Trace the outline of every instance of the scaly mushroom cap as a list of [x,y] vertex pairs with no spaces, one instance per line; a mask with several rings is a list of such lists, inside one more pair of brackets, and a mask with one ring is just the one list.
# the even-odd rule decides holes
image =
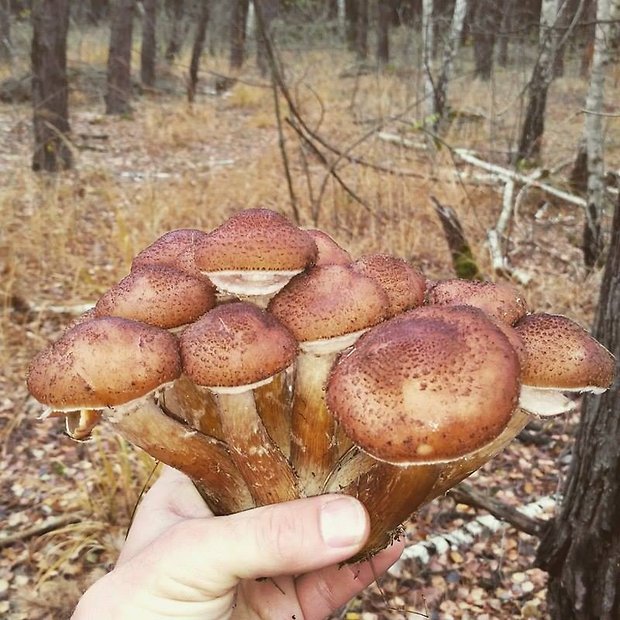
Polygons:
[[215,306],[215,288],[207,278],[188,274],[172,268],[160,265],[149,265],[135,270],[110,289],[100,298],[95,307],[95,316],[116,316],[140,321],[166,329],[178,327],[192,322]]
[[426,280],[422,274],[403,259],[383,254],[374,254],[361,257],[353,263],[353,269],[376,281],[384,290],[388,296],[389,304],[388,316],[391,317],[421,305],[424,301]]
[[344,265],[352,262],[352,258],[348,251],[344,249],[331,237],[326,233],[317,229],[306,229],[306,232],[311,236],[317,247],[318,251],[315,265],[320,266],[330,264],[335,264]]
[[375,281],[357,272],[349,265],[327,265],[313,268],[293,278],[269,303],[268,310],[288,328],[300,343],[339,337],[367,329],[385,319],[388,304],[387,295]]
[[198,385],[213,388],[231,388],[251,385],[268,379],[287,367],[294,361],[297,351],[297,344],[290,332],[274,317],[250,303],[239,302],[225,304],[215,308],[184,330],[180,337],[181,354],[185,373]]
[[267,209],[248,209],[237,214],[207,235],[196,251],[196,262],[202,272],[233,271],[233,270],[288,271],[298,272],[314,262],[317,252],[316,245],[308,233],[296,227],[282,215]]
[[535,313],[522,318],[515,326],[516,331],[523,341],[527,356],[522,373],[523,385],[569,391],[602,391],[610,386],[613,380],[615,361],[613,355],[578,324],[564,316],[541,313]]
[[77,410],[83,408],[92,408],[96,409],[120,405],[140,397],[177,378],[182,373],[177,338],[165,330],[127,319],[112,317],[101,317],[84,322],[67,331],[59,340],[37,355],[31,363],[27,380],[28,389],[37,400],[56,410]]
[[131,269],[132,271],[147,265],[162,265],[175,268],[191,274],[200,273],[195,264],[195,259],[194,255],[196,246],[208,234],[203,231],[195,229],[177,229],[166,233],[142,251],[133,259]]
[[374,328],[364,335],[348,353],[343,354],[332,370],[327,387],[327,404],[346,434],[361,448],[377,459],[397,464],[444,462],[464,456],[494,439],[506,426],[517,403],[519,391],[519,364],[516,353],[502,332],[478,309],[466,306],[434,307],[417,308]]
[[469,305],[479,308],[492,317],[511,325],[527,313],[527,303],[516,288],[509,284],[501,282],[497,283],[458,279],[451,279],[437,282],[427,290],[427,304],[446,305]]

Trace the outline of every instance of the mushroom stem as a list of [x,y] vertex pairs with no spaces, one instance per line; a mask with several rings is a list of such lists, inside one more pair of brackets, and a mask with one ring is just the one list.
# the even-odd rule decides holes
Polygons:
[[318,355],[303,351],[297,356],[295,386],[292,409],[291,432],[291,463],[298,476],[300,487],[304,495],[311,496],[320,493],[330,472],[342,452],[338,447],[338,442],[346,439],[342,433],[338,433],[336,421],[328,410],[325,401],[325,387],[328,375],[338,353],[331,353]]
[[378,461],[354,448],[346,453],[326,483],[324,492],[339,492],[354,496],[367,507],[370,517],[370,534],[363,549],[347,562],[353,563],[365,559],[375,554],[393,541],[398,535],[398,527],[423,504],[431,489],[436,482],[442,467],[436,464],[424,465],[398,466]]
[[149,397],[129,406],[111,410],[108,420],[124,438],[148,452],[152,457],[181,471],[192,479],[210,508],[215,515],[224,515],[252,508],[254,504],[249,489],[234,464],[224,444],[220,441],[202,434],[186,425],[167,417],[153,399]]
[[163,394],[163,403],[165,410],[177,418],[206,435],[219,439],[223,439],[221,425],[214,396],[209,392],[201,390],[183,373]]
[[473,473],[504,449],[519,433],[533,417],[525,411],[518,408],[513,413],[506,428],[495,439],[476,451],[457,460],[446,463],[441,466],[441,473],[424,501],[427,503],[443,494]]
[[291,387],[293,371],[291,367],[275,375],[269,383],[255,388],[254,395],[258,413],[269,436],[287,460],[290,455],[290,441],[292,392]]
[[251,388],[234,393],[216,392],[216,397],[224,436],[230,451],[232,459],[246,482],[257,505],[264,505],[291,500],[299,497],[294,473],[285,457],[269,436],[257,410],[254,395]]

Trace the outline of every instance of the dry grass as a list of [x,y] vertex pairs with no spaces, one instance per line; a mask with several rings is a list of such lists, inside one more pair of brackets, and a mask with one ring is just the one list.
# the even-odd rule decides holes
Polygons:
[[[26,544],[27,554],[13,564],[29,585],[14,608],[16,618],[65,617],[79,593],[72,572],[89,582],[114,558],[137,497],[153,465],[121,441],[100,438],[87,448],[70,445],[52,422],[35,422],[38,409],[26,396],[23,380],[30,357],[63,329],[70,317],[48,312],[46,306],[90,303],[127,272],[132,256],[166,230],[182,227],[212,228],[234,210],[261,205],[292,214],[279,150],[271,89],[252,85],[262,80],[249,68],[231,92],[220,98],[203,95],[192,107],[181,96],[155,95],[135,101],[133,118],[106,118],[91,90],[72,92],[72,125],[75,136],[77,170],[54,177],[30,173],[29,107],[0,107],[0,126],[8,130],[0,139],[0,163],[4,181],[0,189],[0,361],[5,372],[0,377],[0,430],[4,452],[4,485],[8,490],[14,480],[38,478],[35,464],[23,460],[29,443],[44,444],[57,466],[45,465],[43,486],[54,486],[63,510],[74,510],[85,516],[83,521]],[[302,225],[320,225],[356,255],[381,251],[405,257],[422,267],[431,278],[451,275],[448,251],[429,199],[431,194],[456,209],[484,272],[490,268],[485,242],[486,231],[497,219],[502,196],[492,187],[462,184],[448,150],[403,151],[369,136],[351,154],[392,168],[414,170],[426,179],[391,175],[340,160],[338,171],[346,183],[365,203],[362,208],[332,179],[325,179],[325,168],[312,152],[301,148],[293,133],[286,134]],[[346,53],[329,50],[287,55],[287,75],[296,104],[310,126],[343,151],[378,121],[419,141],[424,137],[415,130],[422,113],[417,97],[420,76],[404,62],[386,72],[354,77],[337,77],[352,61]],[[598,274],[587,277],[580,263],[578,243],[583,214],[569,206],[552,202],[542,218],[534,219],[545,197],[531,190],[511,231],[510,257],[513,265],[534,275],[524,292],[532,307],[564,313],[587,323],[592,316],[598,284]],[[477,149],[491,160],[505,164],[507,147],[514,139],[522,109],[518,96],[528,76],[522,68],[501,69],[489,85],[463,78],[455,81],[450,94],[459,110],[482,114],[478,121],[454,123],[444,135],[449,144]],[[584,82],[571,77],[557,81],[550,94],[544,161],[550,168],[572,157],[580,136]],[[71,36],[69,59],[73,70],[104,71],[107,41],[102,31],[90,30]],[[607,125],[610,165],[620,164],[618,127],[612,118]],[[165,77],[182,94],[184,58]],[[224,60],[208,60],[211,69],[224,70]],[[617,94],[617,84],[613,82],[609,100]],[[35,310],[22,311],[22,300]]]

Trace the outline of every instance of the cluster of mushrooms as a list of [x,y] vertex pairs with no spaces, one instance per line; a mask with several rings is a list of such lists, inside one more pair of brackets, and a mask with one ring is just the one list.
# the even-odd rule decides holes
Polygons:
[[168,232],[136,256],[129,273],[32,362],[27,382],[31,394],[48,408],[45,415],[64,416],[68,435],[84,441],[102,417],[127,439],[157,459],[188,474],[215,515],[229,514],[258,506],[328,492],[353,494],[365,504],[371,517],[371,535],[364,549],[352,561],[371,556],[389,543],[405,520],[421,505],[442,494],[485,463],[515,437],[532,416],[556,415],[571,410],[575,400],[565,392],[602,392],[612,383],[614,357],[577,324],[564,316],[529,312],[523,297],[510,284],[459,280],[429,281],[405,260],[384,254],[367,255],[356,260],[324,232],[298,228],[280,214],[263,208],[241,211],[209,233],[188,228]]

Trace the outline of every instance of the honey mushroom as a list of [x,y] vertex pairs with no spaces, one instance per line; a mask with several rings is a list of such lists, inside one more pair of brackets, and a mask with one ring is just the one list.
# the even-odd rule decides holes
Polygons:
[[520,368],[517,355],[507,338],[479,309],[467,306],[427,306],[411,310],[372,329],[338,360],[329,376],[326,399],[328,407],[359,451],[345,457],[348,461],[336,467],[324,490],[352,493],[366,504],[371,515],[371,534],[366,546],[357,557],[372,554],[386,545],[396,529],[425,500],[439,476],[443,464],[464,457],[494,440],[508,424],[518,401]]
[[[69,418],[86,415],[93,410],[99,411],[121,435],[156,458],[190,476],[213,511],[218,514],[245,509],[253,505],[247,486],[233,465],[223,444],[167,417],[157,405],[159,394],[181,374],[181,361],[178,342],[174,335],[163,329],[135,321],[116,317],[100,317],[86,320],[71,328],[58,340],[35,357],[30,366],[27,385],[33,396],[53,410],[66,413]],[[70,434],[71,423],[67,422]]]
[[371,516],[371,532],[365,548],[350,561],[369,557],[387,545],[414,510],[463,480],[508,444],[533,416],[557,415],[572,409],[575,403],[564,392],[604,391],[613,379],[614,357],[572,320],[556,315],[530,313],[522,294],[510,284],[451,279],[431,282],[403,259],[380,253],[355,259],[322,230],[303,230],[268,208],[241,210],[209,233],[194,229],[180,229],[164,234],[133,259],[131,273],[105,292],[94,308],[76,321],[61,338],[33,359],[28,378],[29,391],[50,409],[43,416],[64,416],[68,435],[77,440],[87,440],[93,427],[104,418],[124,437],[158,459],[188,474],[214,514],[227,514],[260,505],[326,492],[351,493],[365,504]]
[[232,459],[246,482],[257,504],[262,505],[298,498],[296,477],[284,455],[270,436],[257,409],[254,390],[261,385],[271,382],[275,376],[284,371],[293,363],[297,350],[297,342],[284,326],[268,313],[246,301],[220,305],[207,313],[183,332],[180,337],[180,348],[184,371],[194,384],[208,390],[215,395],[223,437],[229,449]]

